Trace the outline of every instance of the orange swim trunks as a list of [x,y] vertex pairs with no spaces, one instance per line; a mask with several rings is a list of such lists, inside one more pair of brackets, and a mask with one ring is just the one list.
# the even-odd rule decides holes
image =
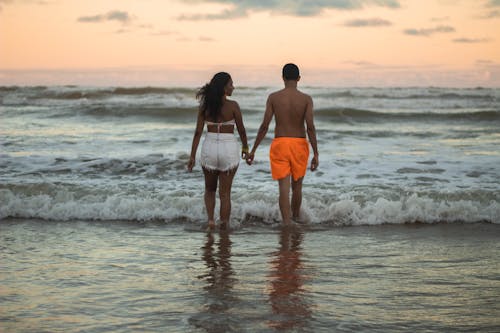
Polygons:
[[283,137],[273,138],[270,149],[270,157],[272,177],[275,180],[281,179],[291,174],[294,180],[296,180],[304,176],[306,172],[309,155],[309,146],[308,142],[305,138]]

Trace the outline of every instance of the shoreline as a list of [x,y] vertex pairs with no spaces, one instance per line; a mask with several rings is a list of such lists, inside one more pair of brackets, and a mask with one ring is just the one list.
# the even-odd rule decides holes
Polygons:
[[[12,217],[0,218],[0,226],[3,224],[13,224],[27,222],[51,224],[68,224],[73,223],[104,224],[141,226],[166,227],[183,227],[188,231],[197,231],[199,228],[202,232],[207,223],[199,221],[190,221],[186,218],[180,218],[169,221],[159,219],[147,220],[125,220],[121,219],[109,220],[90,220],[80,219],[60,220],[36,218]],[[500,227],[500,221],[497,222],[486,220],[472,222],[462,221],[447,221],[431,222],[419,221],[399,223],[393,223],[389,222],[377,224],[352,224],[329,222],[292,222],[291,227],[296,227],[308,231],[322,231],[341,228],[365,228],[388,227],[416,228],[438,226],[449,226],[454,227],[490,225]],[[272,230],[279,230],[284,226],[278,221],[271,223],[250,219],[242,222],[235,226],[237,222],[231,221],[233,227],[230,231],[239,231],[247,229]]]

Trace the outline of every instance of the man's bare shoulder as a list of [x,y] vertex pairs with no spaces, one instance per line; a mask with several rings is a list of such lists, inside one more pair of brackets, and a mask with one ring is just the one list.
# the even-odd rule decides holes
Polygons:
[[275,91],[269,94],[268,99],[270,100],[278,98],[283,94],[284,90],[285,89],[280,89],[282,90]]
[[311,96],[307,94],[302,92],[303,91],[297,90],[300,95],[305,99],[310,100],[312,100]]

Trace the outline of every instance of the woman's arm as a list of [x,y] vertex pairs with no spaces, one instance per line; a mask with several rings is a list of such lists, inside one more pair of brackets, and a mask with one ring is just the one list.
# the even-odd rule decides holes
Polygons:
[[200,140],[203,130],[205,121],[205,117],[204,114],[201,109],[199,109],[198,114],[196,127],[193,138],[191,152],[190,159],[187,166],[188,171],[191,172],[195,164],[196,153]]

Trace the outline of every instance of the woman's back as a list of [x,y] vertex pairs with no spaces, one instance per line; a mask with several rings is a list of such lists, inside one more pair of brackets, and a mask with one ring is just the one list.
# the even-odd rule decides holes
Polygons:
[[229,133],[234,133],[234,127],[235,123],[234,112],[237,105],[235,101],[226,100],[221,109],[217,119],[213,119],[209,116],[205,116],[205,124],[206,122],[208,132]]

